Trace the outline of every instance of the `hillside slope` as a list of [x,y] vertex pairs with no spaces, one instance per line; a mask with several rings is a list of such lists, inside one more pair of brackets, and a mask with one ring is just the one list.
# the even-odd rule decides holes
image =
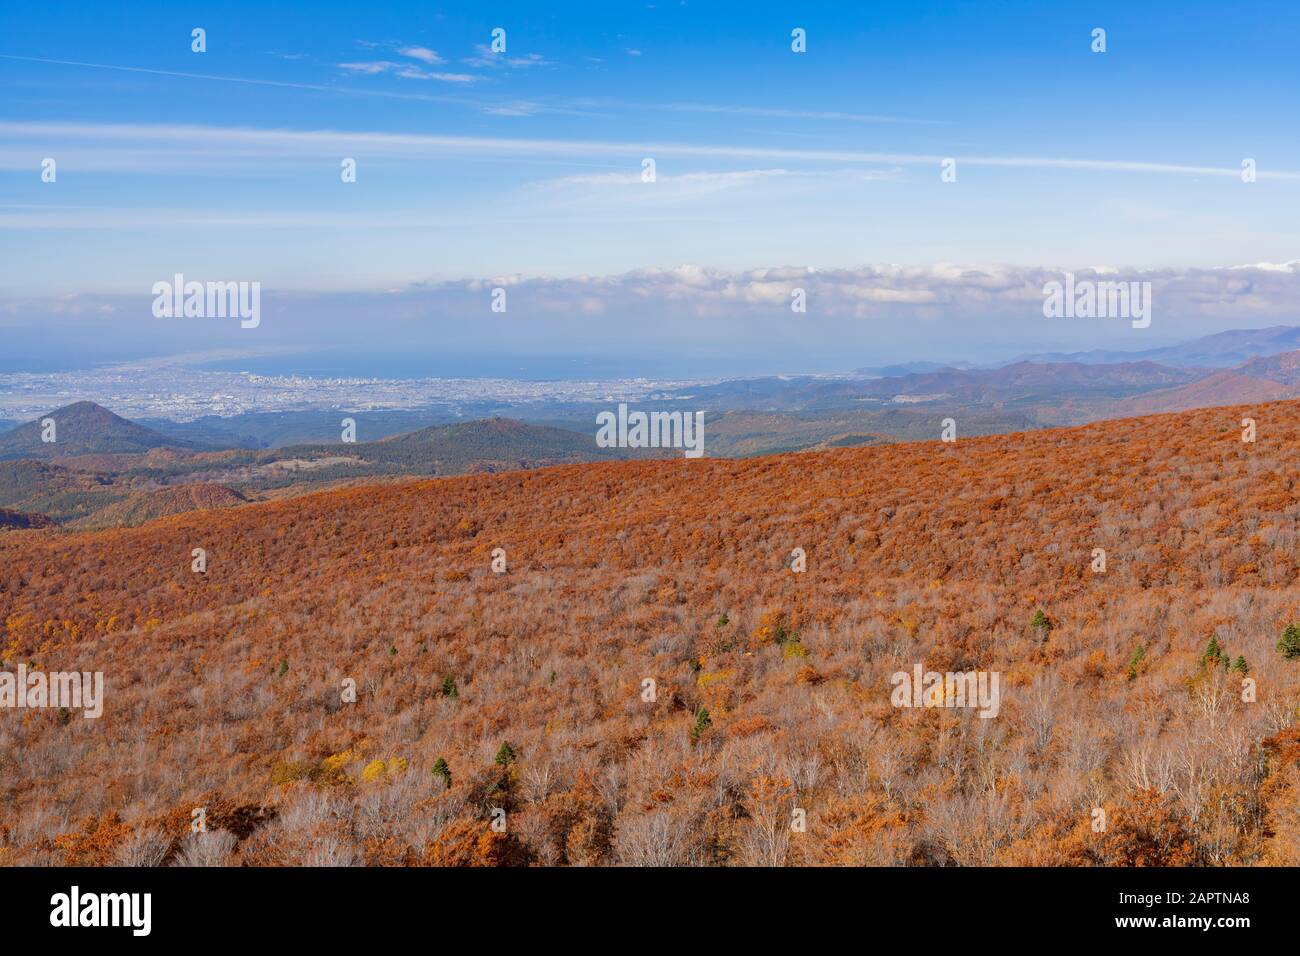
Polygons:
[[1300,350],[1252,359],[1229,370],[1221,371],[1199,380],[1171,389],[1163,389],[1117,402],[1111,414],[1126,415],[1172,412],[1217,405],[1275,401],[1300,397]]
[[[0,536],[0,615],[5,663],[104,671],[108,692],[101,720],[5,714],[0,762],[0,862],[113,862],[149,846],[168,859],[185,847],[243,863],[1001,864],[1127,865],[1300,863],[1300,664],[1274,649],[1284,626],[1300,617],[1300,406],[1289,401],[976,439],[840,449],[763,458],[614,462],[349,490],[163,519],[137,528],[52,537],[23,533]],[[891,674],[924,670],[997,672],[1002,686],[998,713],[892,706]],[[231,842],[186,835],[196,805]],[[1240,418],[1259,421],[1255,444],[1240,441]],[[207,552],[207,574],[191,571],[192,548]],[[794,809],[806,811],[807,832],[790,832]],[[793,548],[806,552],[806,572],[789,569]],[[489,827],[494,809],[507,812],[505,833]],[[71,825],[41,810],[63,802]],[[1105,810],[1108,828],[1093,832],[1094,809]],[[1242,700],[1244,669],[1256,697]]]
[[[0,461],[24,458],[48,459],[79,455],[137,453],[164,446],[187,448],[200,447],[191,442],[172,438],[123,418],[93,402],[81,401],[58,409],[5,433],[0,433]],[[54,421],[53,441],[44,441],[46,419]]]
[[190,483],[143,491],[133,492],[85,518],[69,522],[68,527],[102,528],[138,525],[162,517],[198,510],[206,510],[231,507],[246,503],[248,499],[238,492],[223,485],[204,483]]
[[594,443],[595,426],[587,433],[531,424],[514,419],[494,418],[449,425],[433,426],[359,446],[361,456],[371,461],[429,465],[432,473],[458,474],[467,471],[515,470],[543,465],[617,459],[630,456],[628,451],[616,448],[604,449]]

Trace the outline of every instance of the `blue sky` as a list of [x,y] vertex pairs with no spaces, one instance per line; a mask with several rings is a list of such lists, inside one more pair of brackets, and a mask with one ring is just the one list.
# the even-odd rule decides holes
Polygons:
[[[279,323],[258,330],[260,344],[303,345],[309,334],[341,346],[360,311],[382,326],[387,296],[427,294],[402,326],[416,343],[473,350],[500,347],[498,333],[481,328],[463,283],[496,277],[593,282],[547,319],[541,296],[511,302],[514,313],[542,315],[520,348],[582,333],[584,308],[605,349],[656,347],[657,308],[709,349],[737,340],[731,321],[763,311],[764,295],[720,293],[715,303],[686,302],[678,289],[618,279],[635,270],[697,269],[723,276],[757,269],[968,268],[1198,270],[1300,259],[1300,133],[1294,119],[1300,68],[1300,12],[1294,4],[970,3],[834,4],[660,2],[653,4],[264,4],[75,4],[7,6],[0,36],[0,316],[28,344],[64,327],[119,346],[160,338],[168,348],[250,346],[248,335],[164,330],[148,323],[149,285],[180,271],[193,278],[256,280],[283,302]],[[900,294],[871,296],[878,309],[826,312],[822,325],[766,335],[776,356],[806,344],[805,365],[833,366],[842,343],[892,360],[946,345],[945,358],[993,340],[1006,349],[1107,344],[1132,335],[1120,327],[1045,327],[1032,302],[957,292],[922,315]],[[1277,301],[1227,298],[1218,312],[1175,299],[1135,348],[1230,326],[1287,321],[1292,289],[1283,285]],[[1237,174],[1244,156],[1258,162],[1259,182],[1244,185]],[[957,158],[957,182],[940,183],[938,159]],[[340,183],[341,158],[357,159],[358,182]],[[493,27],[506,29],[506,53],[488,52]],[[790,51],[792,28],[807,30],[807,53]],[[42,158],[57,159],[57,182],[40,181]],[[191,52],[192,28],[206,29],[207,53]],[[1090,52],[1093,28],[1106,29],[1107,52]],[[656,160],[657,182],[640,181],[643,158]]]

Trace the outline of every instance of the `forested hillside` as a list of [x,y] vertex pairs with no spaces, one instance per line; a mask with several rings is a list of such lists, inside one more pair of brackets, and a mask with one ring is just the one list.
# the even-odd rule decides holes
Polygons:
[[27,458],[44,459],[93,454],[142,453],[159,447],[194,448],[202,447],[188,441],[169,437],[125,419],[92,402],[82,401],[52,411],[41,418],[0,433],[0,461]]
[[[1300,403],[1277,402],[974,439],[834,449],[762,458],[608,462],[337,491],[79,535],[20,529],[0,535],[0,612],[3,666],[105,672],[103,718],[36,710],[0,713],[0,863],[618,864],[1215,865],[1300,864],[1300,637],[1282,635],[1300,616]],[[987,670],[1001,674],[1000,712],[893,707],[890,675],[921,664],[933,671]],[[205,808],[208,833],[190,834],[194,808]],[[1257,421],[1256,441],[1242,442],[1242,418]],[[206,571],[193,571],[194,548],[205,551]]]

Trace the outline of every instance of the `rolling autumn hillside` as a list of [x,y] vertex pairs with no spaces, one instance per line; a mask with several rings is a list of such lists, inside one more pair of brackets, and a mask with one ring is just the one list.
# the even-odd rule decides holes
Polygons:
[[[107,695],[102,719],[35,710],[0,712],[0,863],[618,864],[1211,865],[1300,864],[1300,663],[1276,649],[1285,627],[1300,619],[1300,402],[1286,401],[980,438],[835,449],[751,459],[607,462],[350,489],[161,519],[135,528],[87,533],[17,530],[0,535],[2,666],[104,671]],[[968,709],[895,709],[889,675],[920,665],[935,671],[991,670],[1002,674],[1001,712],[989,720]],[[192,810],[203,807],[210,832],[190,835]],[[1257,420],[1257,441],[1242,442],[1242,417]],[[807,571],[790,569],[793,549],[805,550]],[[206,573],[192,571],[194,548],[206,551]],[[505,573],[493,572],[493,550],[504,550]]]

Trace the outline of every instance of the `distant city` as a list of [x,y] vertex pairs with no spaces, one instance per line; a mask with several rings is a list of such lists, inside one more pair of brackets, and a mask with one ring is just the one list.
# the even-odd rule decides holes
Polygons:
[[341,408],[353,410],[394,410],[489,402],[520,406],[551,401],[565,403],[667,400],[671,391],[719,381],[647,379],[525,381],[502,378],[417,378],[411,379],[266,375],[240,371],[213,371],[148,362],[73,371],[0,373],[0,418],[24,420],[73,401],[88,400],[109,407],[124,415],[186,422],[209,416],[229,417],[254,412],[294,412]]

